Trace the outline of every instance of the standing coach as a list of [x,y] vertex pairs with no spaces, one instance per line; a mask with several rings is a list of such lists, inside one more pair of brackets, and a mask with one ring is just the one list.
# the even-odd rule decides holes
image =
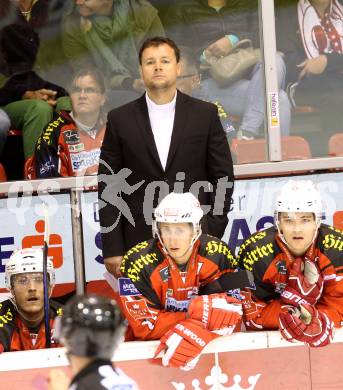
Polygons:
[[[123,254],[138,242],[151,238],[151,221],[153,208],[167,192],[193,192],[208,212],[202,224],[203,232],[221,238],[226,228],[234,181],[232,160],[229,147],[215,105],[191,97],[182,93],[176,89],[176,82],[180,74],[180,51],[172,40],[162,37],[156,37],[144,41],[139,53],[140,73],[146,88],[146,93],[138,99],[109,112],[106,132],[101,151],[98,175],[99,209],[104,261],[108,271],[118,278],[120,274],[119,268]],[[161,193],[153,191],[159,187]]]

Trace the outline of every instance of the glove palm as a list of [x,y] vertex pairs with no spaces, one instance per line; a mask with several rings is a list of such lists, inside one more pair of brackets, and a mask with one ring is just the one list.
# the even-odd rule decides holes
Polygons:
[[299,308],[288,308],[287,312],[281,312],[279,318],[280,332],[285,339],[291,342],[295,340],[303,342],[313,347],[321,347],[327,345],[332,341],[334,325],[332,321],[328,318],[326,314],[318,311],[315,307],[305,304]]

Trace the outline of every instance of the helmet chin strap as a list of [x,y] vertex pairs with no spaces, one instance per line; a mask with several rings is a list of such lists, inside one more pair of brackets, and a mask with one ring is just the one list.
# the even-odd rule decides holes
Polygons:
[[17,311],[20,313],[20,311],[16,303],[15,296],[12,290],[12,289],[10,290],[11,296],[10,295],[9,299]]

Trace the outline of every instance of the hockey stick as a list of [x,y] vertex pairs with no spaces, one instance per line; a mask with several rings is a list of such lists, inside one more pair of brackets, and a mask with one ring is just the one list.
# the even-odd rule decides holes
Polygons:
[[228,273],[223,275],[218,279],[209,284],[202,287],[199,291],[199,295],[206,295],[215,293],[219,293],[227,291],[236,289],[251,288],[254,283],[254,279],[253,275],[250,271],[244,270],[240,270],[236,272]]
[[50,309],[49,300],[49,292],[48,275],[47,268],[48,246],[48,242],[50,234],[49,219],[49,214],[47,205],[43,202],[42,206],[43,208],[45,226],[44,229],[44,236],[43,259],[43,277],[44,299],[44,316],[45,330],[46,348],[51,348],[51,335],[50,324],[49,307]]

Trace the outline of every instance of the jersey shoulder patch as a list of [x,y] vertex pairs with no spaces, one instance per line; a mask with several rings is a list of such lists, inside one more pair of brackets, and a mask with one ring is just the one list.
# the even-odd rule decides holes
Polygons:
[[319,229],[318,240],[318,245],[320,252],[324,254],[332,263],[336,267],[341,267],[343,264],[343,232],[335,227],[328,225],[322,224]]
[[0,303],[0,342],[3,347],[5,352],[10,351],[10,347],[12,335],[15,328],[16,311],[13,304],[10,300],[6,300]]
[[280,251],[275,241],[276,228],[272,227],[265,230],[256,232],[247,239],[240,247],[237,258],[239,267],[251,271],[262,262],[265,264],[267,263],[269,264],[276,256]]
[[204,234],[199,237],[200,242],[199,251],[199,256],[206,258],[215,263],[218,264],[223,261],[223,256],[227,259],[231,266],[231,267],[235,267],[236,263],[236,259],[234,253],[228,246],[224,241],[222,241],[215,237],[208,235]]
[[51,298],[49,302],[50,304],[50,315],[53,319],[54,318],[58,316],[61,316],[63,311],[63,305],[58,302],[52,299]]
[[163,256],[158,247],[157,246],[157,239],[151,239],[153,240],[145,241],[139,243],[129,250],[124,256],[121,265],[121,271],[124,276],[130,278],[134,282],[139,281],[142,277],[146,277],[151,274],[154,269],[159,263],[163,261]]
[[16,315],[16,311],[12,302],[9,299],[4,301],[0,302],[0,329],[14,321]]

